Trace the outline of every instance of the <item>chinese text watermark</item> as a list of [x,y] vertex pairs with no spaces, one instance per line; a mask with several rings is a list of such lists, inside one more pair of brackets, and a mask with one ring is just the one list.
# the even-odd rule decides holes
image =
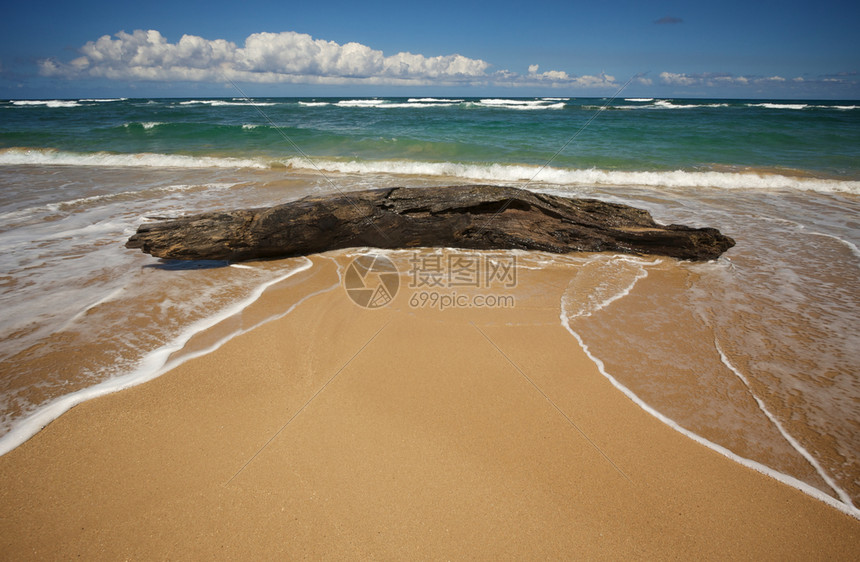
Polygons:
[[[517,260],[514,254],[498,254],[462,252],[438,252],[414,251],[408,260],[407,287],[413,291],[408,298],[410,308],[432,308],[442,310],[454,308],[513,308],[515,304],[515,295],[485,291],[492,289],[497,291],[514,289],[517,285]],[[394,300],[400,288],[400,272],[392,260],[383,254],[365,254],[357,257],[350,262],[343,279],[344,288],[354,303],[364,308],[373,309],[385,307]]]

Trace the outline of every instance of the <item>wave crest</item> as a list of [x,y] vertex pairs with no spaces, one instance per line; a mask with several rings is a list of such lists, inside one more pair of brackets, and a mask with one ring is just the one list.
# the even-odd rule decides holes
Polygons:
[[214,168],[269,168],[268,164],[262,161],[252,159],[178,155],[174,154],[142,153],[122,154],[102,152],[90,153],[76,153],[51,149],[36,149],[10,148],[0,150],[0,165],[54,165],[108,167],[141,167]]
[[11,101],[12,105],[22,107],[37,107],[60,108],[64,108],[81,107],[79,102],[72,100],[16,100]]
[[292,158],[279,159],[220,157],[149,153],[120,154],[103,152],[91,153],[77,153],[48,149],[0,148],[0,165],[52,165],[112,167],[193,168],[243,168],[266,169],[284,166],[292,170],[354,174],[380,174],[437,177],[505,183],[525,183],[536,182],[566,186],[619,186],[669,188],[707,188],[753,190],[791,190],[860,195],[860,181],[816,178],[750,170],[732,171],[631,171],[545,167],[524,164],[435,162],[400,160],[352,160]]
[[[826,193],[841,193],[860,194],[860,181],[852,181],[789,176],[777,174],[752,172],[684,171],[623,171],[595,169],[572,169],[510,164],[471,164],[446,162],[390,161],[352,161],[318,160],[314,162],[318,168],[331,172],[342,173],[370,173],[450,177],[473,180],[512,183],[537,181],[543,184],[574,185],[591,185],[648,187],[746,189],[814,191]],[[298,169],[307,168],[307,160],[293,158],[286,161],[289,167]]]

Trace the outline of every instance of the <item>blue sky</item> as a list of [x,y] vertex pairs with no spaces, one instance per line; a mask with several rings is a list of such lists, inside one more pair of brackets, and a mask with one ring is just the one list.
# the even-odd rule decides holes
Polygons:
[[450,95],[565,96],[612,95],[633,76],[623,96],[807,98],[860,99],[860,3],[844,1],[648,2],[620,0],[611,3],[552,1],[473,3],[444,0],[393,3],[376,1],[168,2],[159,0],[137,3],[103,2],[15,2],[5,8],[0,30],[0,98],[236,95],[231,79],[250,95]]

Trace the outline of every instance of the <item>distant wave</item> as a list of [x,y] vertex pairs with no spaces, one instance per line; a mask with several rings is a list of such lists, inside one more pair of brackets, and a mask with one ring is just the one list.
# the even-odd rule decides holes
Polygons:
[[238,106],[273,106],[278,104],[271,102],[259,102],[251,100],[236,101],[216,100],[189,100],[180,102],[179,105],[207,105],[215,107],[222,106],[227,106],[231,107]]
[[10,102],[16,106],[42,106],[52,108],[63,108],[80,107],[80,103],[78,101],[70,100],[14,100]]
[[826,105],[816,104],[763,102],[761,103],[749,103],[745,105],[748,107],[754,107],[770,109],[805,110],[803,109],[825,109],[848,110],[858,109],[860,106],[854,105]]
[[527,110],[550,109],[562,109],[566,106],[564,102],[552,103],[552,100],[539,99],[535,100],[509,99],[485,98],[476,103],[476,105],[486,107],[510,109]]
[[[854,105],[830,105],[798,103],[763,102],[738,104],[737,102],[722,101],[716,102],[697,102],[690,100],[674,100],[646,98],[625,98],[625,102],[635,103],[635,105],[616,105],[607,107],[607,109],[625,109],[629,110],[658,109],[686,109],[742,107],[753,108],[787,110],[826,109],[833,110],[854,110],[860,106]],[[583,105],[582,109],[597,109],[597,105]]]
[[407,101],[410,103],[435,103],[433,104],[442,103],[460,103],[464,101],[463,99],[434,98],[409,98]]
[[396,105],[387,100],[379,99],[353,99],[351,100],[341,100],[335,103],[336,106],[341,107],[380,107],[384,106],[393,107]]
[[337,101],[334,105],[339,107],[360,108],[381,108],[385,109],[400,108],[416,108],[445,107],[459,104],[460,100],[445,101],[441,100],[435,101],[418,101],[418,99],[411,99],[406,102],[398,102],[386,99],[353,99]]
[[727,107],[730,105],[724,102],[720,103],[677,103],[667,100],[656,100],[652,106],[644,106],[647,107],[652,107],[662,109],[681,109],[704,108],[716,108]]
[[[352,99],[336,101],[333,105],[340,107],[359,108],[381,108],[385,109],[402,108],[423,108],[445,107],[458,105],[463,107],[526,110],[551,109],[564,109],[566,98],[545,98],[528,100],[518,99],[504,99],[488,98],[477,101],[467,101],[463,99],[431,98],[409,98],[406,103],[384,98],[382,99]],[[306,101],[299,104],[309,105]]]
[[772,109],[787,109],[800,110],[808,108],[810,106],[807,104],[799,104],[777,103],[761,103],[747,104],[748,107],[758,107]]
[[125,128],[130,128],[139,126],[146,130],[150,130],[163,125],[165,125],[168,123],[160,122],[131,122],[123,124]]

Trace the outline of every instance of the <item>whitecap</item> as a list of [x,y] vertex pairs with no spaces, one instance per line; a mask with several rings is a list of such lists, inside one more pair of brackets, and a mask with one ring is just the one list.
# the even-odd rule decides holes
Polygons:
[[464,101],[463,99],[434,98],[410,98],[407,100],[409,104],[410,103],[422,104],[429,103],[437,104],[442,103],[449,103],[451,104],[460,103]]
[[10,102],[16,106],[42,106],[50,108],[65,108],[80,107],[80,105],[77,101],[71,100],[15,100]]
[[190,100],[179,102],[179,105],[208,105],[213,107],[228,106],[272,106],[277,104],[273,102],[258,102],[249,99],[241,101],[215,100]]
[[121,154],[103,152],[91,153],[77,153],[47,149],[27,149],[11,148],[0,150],[0,165],[56,165],[110,167],[158,167],[199,168],[269,168],[268,164],[260,160],[222,157],[192,156],[173,154],[143,153]]
[[758,107],[770,109],[783,109],[800,110],[808,108],[808,104],[799,104],[777,103],[763,102],[765,103],[757,103],[745,104],[749,107]]
[[[843,193],[860,194],[860,181],[825,179],[745,172],[689,171],[626,171],[593,169],[572,169],[531,166],[516,164],[472,164],[449,162],[429,162],[390,160],[369,161],[315,160],[316,168],[332,172],[358,174],[372,173],[450,177],[474,180],[510,183],[519,183],[535,181],[570,186],[584,185],[591,186],[667,187],[672,188],[697,187],[727,189],[815,191],[825,193]],[[303,159],[293,158],[285,162],[290,168],[305,169],[308,165]]]

